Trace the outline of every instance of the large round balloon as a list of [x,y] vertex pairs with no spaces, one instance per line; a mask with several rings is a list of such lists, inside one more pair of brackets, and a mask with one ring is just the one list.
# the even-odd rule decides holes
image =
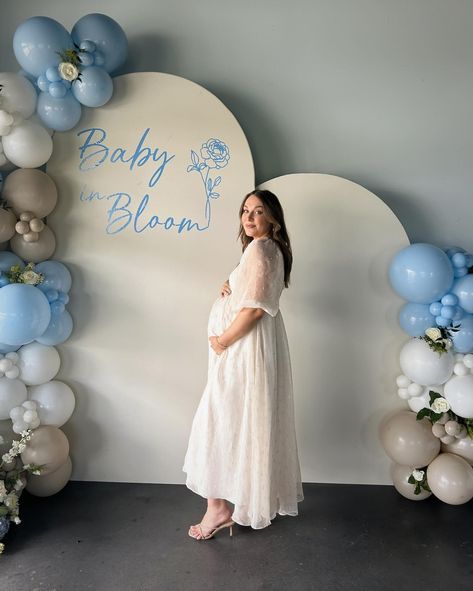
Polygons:
[[460,322],[460,326],[458,331],[452,333],[452,340],[455,351],[459,353],[468,353],[473,352],[473,314],[468,314],[462,317]]
[[401,411],[383,420],[380,426],[380,440],[388,456],[396,463],[405,466],[409,466],[413,468],[418,468],[426,466],[438,455],[440,448],[440,441],[432,434],[431,423],[425,418],[419,421],[416,418],[416,414],[409,411]]
[[41,336],[46,330],[51,319],[50,305],[45,295],[34,286],[22,284],[10,284],[0,289],[0,342],[13,345],[23,345]]
[[38,99],[37,112],[42,122],[48,127],[57,131],[66,131],[75,127],[80,120],[82,111],[81,106],[69,90],[64,97],[56,98],[45,92],[40,94]]
[[444,391],[444,396],[448,401],[453,412],[463,418],[473,418],[473,376],[471,373],[466,375],[455,375],[445,384]]
[[107,103],[113,94],[113,83],[111,77],[103,68],[96,66],[85,67],[81,72],[81,79],[74,82],[72,88],[72,92],[74,96],[82,105],[90,107],[100,107]]
[[43,165],[50,159],[53,148],[52,140],[47,131],[41,126],[29,120],[24,120],[22,123],[14,127],[10,133],[2,138],[3,148],[6,157],[14,164],[19,167],[26,168],[35,168]]
[[9,415],[11,409],[22,404],[27,398],[27,390],[23,382],[17,379],[11,379],[4,377],[0,377],[0,420],[4,420],[10,418]]
[[447,255],[438,247],[423,243],[417,243],[409,246],[398,252],[391,262],[389,269],[389,279],[394,290],[402,297],[411,302],[422,304],[429,304],[438,300],[449,291],[453,282],[454,274],[452,265]]
[[44,292],[51,290],[61,291],[66,293],[70,291],[72,282],[71,274],[65,265],[55,260],[49,260],[40,263],[36,266],[36,270],[44,275],[44,280],[38,287]]
[[23,119],[27,119],[32,116],[35,111],[37,99],[37,95],[34,86],[28,79],[21,75],[16,73],[0,73],[1,97],[1,109],[7,112],[19,114]]
[[59,428],[52,426],[41,426],[33,431],[31,438],[21,456],[23,464],[28,464],[43,465],[42,475],[51,473],[58,469],[66,461],[69,454],[69,443],[66,436]]
[[24,70],[30,74],[37,77],[45,73],[49,67],[56,66],[61,62],[60,52],[73,47],[73,43],[71,37],[65,28],[58,22],[53,19],[42,16],[36,16],[23,21],[16,30],[13,39],[13,47],[16,59]]
[[413,471],[412,467],[399,465],[400,464],[393,463],[390,468],[390,472],[394,487],[401,495],[410,500],[420,501],[429,497],[432,493],[422,489],[419,494],[415,495],[415,485],[408,482],[409,479]]
[[473,440],[469,436],[459,439],[455,439],[455,441],[449,444],[443,444],[442,442],[441,449],[442,451],[454,454],[463,458],[471,465],[473,465]]
[[[1,208],[0,211],[0,242],[5,242],[9,240],[14,236],[15,232],[15,225],[17,221],[15,215],[10,210]],[[3,196],[4,198],[4,191]]]
[[71,34],[73,40],[79,47],[82,41],[92,41],[97,49],[102,55],[104,59],[103,67],[107,72],[111,73],[118,69],[125,61],[127,54],[127,39],[125,33],[119,24],[111,18],[103,14],[95,13],[86,15],[79,19],[72,29]]
[[72,332],[73,326],[73,321],[68,311],[66,309],[61,313],[55,313],[51,314],[51,320],[45,332],[39,337],[36,340],[40,343],[47,345],[55,345],[60,344],[68,339]]
[[42,171],[35,169],[18,169],[10,174],[5,181],[3,192],[3,197],[18,216],[24,212],[33,212],[37,218],[42,218],[50,214],[56,205],[57,201],[57,189],[51,177]]
[[36,476],[31,473],[27,475],[27,481],[26,490],[32,495],[40,497],[45,497],[53,495],[62,490],[70,479],[72,472],[72,463],[69,455],[65,462],[53,472],[43,475]]
[[450,453],[442,453],[432,461],[427,470],[427,478],[430,489],[435,496],[444,502],[453,505],[464,504],[473,498],[473,469],[465,459]]
[[58,351],[52,346],[48,346],[37,342],[32,342],[21,347],[18,351],[19,360],[18,365],[20,372],[19,378],[27,385],[37,385],[46,383],[53,379],[59,370],[60,366],[60,359]]
[[401,328],[411,336],[415,337],[424,336],[425,330],[436,325],[435,318],[429,311],[429,305],[425,304],[419,304],[411,302],[407,302],[401,309],[399,315],[399,320]]
[[73,393],[69,386],[62,382],[57,380],[53,380],[46,383],[28,388],[28,398],[37,402],[37,411],[42,425],[51,425],[60,427],[69,420],[74,410],[75,404],[75,398]]
[[453,285],[452,292],[453,293],[458,296],[459,304],[467,313],[472,314],[473,312],[473,274],[468,274],[464,276],[456,279]]
[[39,239],[35,242],[26,242],[21,234],[17,234],[11,239],[10,244],[12,251],[23,259],[35,263],[49,259],[52,255],[56,247],[56,241],[53,231],[47,226],[45,226],[39,234]]
[[400,363],[403,373],[413,382],[426,386],[430,386],[446,382],[452,375],[454,364],[454,359],[453,354],[449,351],[440,355],[432,350],[424,340],[420,339],[412,339],[404,345],[401,351],[400,358]]

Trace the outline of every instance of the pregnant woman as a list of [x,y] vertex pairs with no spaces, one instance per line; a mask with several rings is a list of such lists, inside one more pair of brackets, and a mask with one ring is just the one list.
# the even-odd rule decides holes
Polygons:
[[245,197],[240,209],[240,232],[243,252],[239,265],[232,271],[210,313],[208,329],[210,347],[209,356],[208,381],[193,420],[183,470],[187,474],[186,485],[190,490],[207,499],[207,510],[200,523],[189,528],[189,535],[198,540],[209,540],[218,530],[229,527],[231,536],[234,523],[258,529],[266,528],[277,515],[298,515],[298,503],[304,499],[302,487],[295,428],[291,369],[287,338],[279,305],[279,299],[283,288],[288,286],[292,264],[292,253],[281,204],[273,192],[255,190]]

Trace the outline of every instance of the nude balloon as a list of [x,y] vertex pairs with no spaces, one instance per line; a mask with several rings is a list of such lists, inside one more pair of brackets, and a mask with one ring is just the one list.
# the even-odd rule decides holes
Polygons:
[[10,240],[11,250],[21,258],[26,261],[35,263],[47,260],[52,256],[56,247],[56,241],[55,236],[51,229],[46,225],[39,234],[39,239],[35,242],[26,242],[20,234],[17,234]]
[[24,212],[33,212],[37,218],[42,218],[50,214],[56,205],[58,197],[56,186],[50,176],[40,170],[23,168],[12,172],[6,179],[4,184],[3,195],[7,202],[18,216]]
[[449,444],[442,444],[440,449],[444,452],[452,453],[463,458],[467,461],[473,466],[473,440],[468,436],[465,437],[460,439],[457,439],[453,442]]
[[427,473],[427,479],[432,493],[438,498],[447,504],[456,505],[464,504],[473,498],[473,468],[466,460],[454,454],[448,453],[442,453],[428,466]]
[[408,480],[412,474],[413,468],[408,466],[404,466],[394,463],[390,467],[390,472],[394,487],[401,495],[410,500],[420,501],[429,497],[432,493],[422,489],[419,494],[415,495],[415,485],[408,482]]
[[5,242],[9,240],[14,236],[15,232],[16,217],[12,212],[6,209],[0,209],[0,242]]
[[23,464],[28,464],[43,465],[42,475],[51,473],[58,469],[67,459],[69,452],[69,443],[65,434],[58,428],[54,426],[41,426],[33,431],[31,438],[21,456]]
[[419,421],[416,418],[416,414],[409,411],[401,411],[383,420],[380,426],[380,439],[384,449],[388,456],[397,464],[419,468],[428,465],[438,454],[440,450],[440,441],[432,434],[431,423],[425,418]]
[[69,455],[65,462],[58,469],[51,473],[38,475],[28,474],[27,481],[26,490],[35,496],[44,497],[53,495],[62,490],[70,479],[72,471],[72,463]]

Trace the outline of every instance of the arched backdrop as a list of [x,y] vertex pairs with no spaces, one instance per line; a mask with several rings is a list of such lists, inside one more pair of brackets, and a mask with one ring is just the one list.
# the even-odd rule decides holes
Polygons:
[[[71,339],[61,346],[62,372],[77,394],[77,409],[65,429],[74,451],[74,479],[84,480],[177,483],[185,481],[181,469],[192,417],[205,384],[207,356],[206,324],[208,312],[223,280],[238,262],[237,213],[242,196],[254,185],[254,170],[248,143],[236,119],[217,98],[201,87],[185,79],[166,74],[144,73],[116,77],[114,97],[104,108],[87,111],[76,129],[54,136],[55,148],[47,169],[58,185],[60,197],[58,206],[49,221],[59,239],[56,257],[70,267],[74,279],[70,307],[76,328]],[[293,287],[285,293],[282,302],[293,358],[297,428],[304,482],[389,483],[388,463],[377,441],[377,422],[395,402],[393,395],[400,335],[396,315],[400,303],[387,284],[387,267],[392,254],[408,243],[405,231],[390,209],[372,193],[349,181],[328,175],[302,174],[278,178],[264,184],[279,194],[286,211],[295,253]]]

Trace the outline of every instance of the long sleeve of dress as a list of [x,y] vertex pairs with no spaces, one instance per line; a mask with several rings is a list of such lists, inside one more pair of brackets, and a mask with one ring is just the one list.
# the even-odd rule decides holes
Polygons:
[[270,315],[275,317],[279,309],[279,300],[284,284],[284,266],[282,254],[275,242],[269,239],[260,239],[251,241],[246,250],[241,264],[239,288],[234,295],[232,307],[236,310],[244,308],[261,308]]

